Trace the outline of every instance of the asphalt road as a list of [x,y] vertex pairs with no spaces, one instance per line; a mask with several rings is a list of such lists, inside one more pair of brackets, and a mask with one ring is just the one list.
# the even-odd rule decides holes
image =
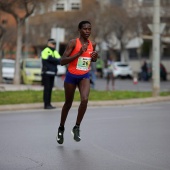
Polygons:
[[[152,91],[152,81],[138,81],[137,84],[134,84],[133,79],[115,79],[115,90],[123,90],[140,91]],[[96,79],[96,84],[95,89],[98,90],[106,90],[106,79],[104,78],[101,79],[99,78]],[[160,91],[170,91],[170,81],[161,81],[160,84]],[[63,81],[59,76],[55,81],[55,86],[56,86],[61,89],[62,87],[63,89]],[[111,91],[112,89],[111,82],[109,83],[110,87],[109,87]]]
[[1,112],[0,117],[0,170],[169,170],[170,168],[170,119],[170,102],[162,102],[160,103],[111,107],[89,107],[82,123],[81,128],[81,135],[82,141],[78,143],[74,142],[70,133],[71,130],[75,122],[77,108],[71,108],[66,124],[65,137],[65,141],[63,145],[59,145],[55,140],[60,117],[61,110],[59,109],[49,111],[43,110]]
[[[133,79],[115,79],[115,90],[120,90],[141,91],[152,91],[152,81],[144,82],[146,81],[138,81],[138,83],[136,84],[134,84]],[[0,84],[0,91],[7,91],[24,90],[43,90],[43,86],[39,85],[16,85],[9,83],[5,84]],[[103,79],[97,78],[96,80],[96,84],[95,89],[101,91],[106,90],[106,80],[104,77]],[[167,81],[161,81],[160,84],[160,91],[170,91],[170,82],[169,80]],[[63,89],[63,84],[64,82],[62,77],[57,77],[55,80],[54,87],[56,87],[59,89]],[[112,90],[111,85],[111,81],[110,84],[110,90]]]

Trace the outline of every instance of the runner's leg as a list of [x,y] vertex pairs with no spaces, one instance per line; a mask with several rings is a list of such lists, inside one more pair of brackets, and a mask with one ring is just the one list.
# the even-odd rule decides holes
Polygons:
[[76,85],[64,82],[65,96],[65,102],[62,109],[61,115],[60,126],[63,126],[64,127],[67,116],[70,109],[71,108],[74,97],[75,89],[76,89]]
[[88,99],[90,90],[90,80],[86,78],[85,78],[81,80],[78,86],[80,94],[81,100],[78,110],[78,113],[76,123],[77,125],[81,125],[80,124],[83,118],[87,108]]

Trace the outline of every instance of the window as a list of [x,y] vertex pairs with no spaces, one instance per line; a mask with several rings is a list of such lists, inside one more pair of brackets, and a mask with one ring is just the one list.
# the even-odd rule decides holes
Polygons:
[[72,11],[70,10],[79,10],[81,6],[81,0],[59,0],[56,5],[56,9],[54,10]]
[[26,61],[26,66],[24,67],[29,68],[41,68],[41,61]]
[[14,68],[15,67],[15,63],[9,62],[2,62],[2,67],[5,68],[5,67],[8,68]]
[[153,7],[154,3],[154,0],[143,0],[143,6],[152,7]]
[[56,10],[64,10],[65,6],[64,3],[57,3],[56,8]]
[[71,3],[71,10],[79,10],[80,8],[80,3]]
[[132,49],[128,49],[129,54],[129,58],[132,59],[138,59],[138,55],[137,50],[136,48],[130,48]]
[[141,48],[141,57],[144,58],[149,59],[152,48],[152,41],[150,40],[144,40],[144,42]]
[[149,4],[153,4],[153,0],[143,0],[143,3]]
[[111,3],[119,6],[122,6],[123,2],[122,0],[110,0]]
[[165,0],[161,1],[162,5],[170,5],[170,1],[168,0]]
[[[155,0],[143,0],[143,4],[148,5],[152,5],[153,7],[154,1]],[[170,3],[170,1],[168,0],[160,0],[161,5],[169,5]]]
[[166,59],[170,59],[170,46],[168,45],[164,45],[164,47],[162,56],[165,60],[166,57]]

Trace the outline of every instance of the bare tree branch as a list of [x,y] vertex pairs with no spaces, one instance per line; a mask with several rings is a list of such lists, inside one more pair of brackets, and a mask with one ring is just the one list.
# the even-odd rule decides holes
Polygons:
[[20,84],[20,61],[22,54],[22,50],[23,32],[24,25],[26,18],[27,18],[33,13],[35,9],[37,4],[41,2],[44,2],[44,0],[1,0],[0,3],[0,10],[1,10],[10,14],[15,18],[17,25],[17,45],[16,56],[15,69],[14,80],[14,84]]

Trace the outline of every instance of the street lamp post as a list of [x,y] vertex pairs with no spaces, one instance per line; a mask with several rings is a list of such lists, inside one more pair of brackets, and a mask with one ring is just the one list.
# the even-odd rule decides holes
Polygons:
[[153,49],[152,55],[153,53],[152,70],[152,74],[153,72],[152,78],[153,80],[152,93],[154,97],[159,96],[160,90],[160,0],[154,0],[154,7],[153,24],[153,46],[152,51]]

